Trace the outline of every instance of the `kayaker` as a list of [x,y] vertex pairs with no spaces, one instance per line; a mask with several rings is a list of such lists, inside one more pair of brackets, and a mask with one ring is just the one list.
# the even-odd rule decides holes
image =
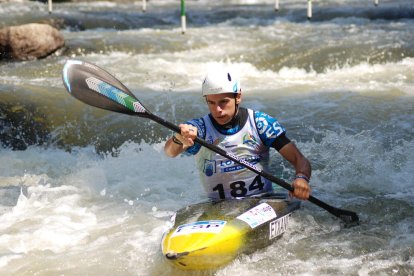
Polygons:
[[310,192],[309,182],[311,175],[311,164],[303,155],[296,146],[286,135],[286,131],[276,119],[263,112],[241,107],[242,91],[239,80],[236,75],[226,69],[222,68],[211,71],[207,74],[202,84],[202,95],[205,99],[210,113],[201,118],[193,119],[179,126],[182,134],[175,134],[165,143],[164,152],[171,157],[175,157],[184,152],[196,156],[196,165],[200,173],[201,181],[209,197],[215,199],[225,199],[239,197],[246,197],[273,191],[271,182],[238,164],[197,144],[193,141],[197,136],[226,150],[231,152],[244,160],[268,171],[269,159],[269,149],[274,147],[295,169],[296,173],[292,184],[294,188],[293,196],[302,199],[308,199]]

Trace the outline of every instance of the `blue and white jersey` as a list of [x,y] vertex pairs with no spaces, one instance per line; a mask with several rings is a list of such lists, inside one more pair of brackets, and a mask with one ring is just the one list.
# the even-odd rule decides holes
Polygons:
[[[252,110],[248,108],[248,118],[245,124],[239,127],[238,131],[230,130],[226,133],[215,128],[208,114],[202,118],[193,120],[186,122],[193,125],[198,128],[198,136],[204,139],[209,143],[214,144],[248,162],[264,170],[268,170],[269,162],[269,148],[278,136],[285,132],[285,130],[276,119],[262,112]],[[195,145],[187,149],[187,153],[195,155],[197,169],[199,170],[201,181],[209,197],[215,199],[243,197],[272,191],[272,183],[266,179],[256,174],[243,166],[236,163],[196,143]]]

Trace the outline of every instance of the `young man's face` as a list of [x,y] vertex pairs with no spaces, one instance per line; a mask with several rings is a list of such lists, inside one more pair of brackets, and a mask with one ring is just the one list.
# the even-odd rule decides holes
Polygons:
[[236,110],[236,102],[238,105],[241,101],[241,93],[238,93],[236,99],[234,97],[234,93],[223,93],[225,94],[206,95],[206,101],[211,114],[218,124],[223,125],[227,123],[232,119],[235,114]]

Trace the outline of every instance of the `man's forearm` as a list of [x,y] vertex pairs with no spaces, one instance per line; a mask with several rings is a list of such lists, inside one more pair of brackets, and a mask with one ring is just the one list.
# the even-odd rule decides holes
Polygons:
[[166,143],[164,147],[164,151],[168,157],[175,157],[182,153],[184,150],[184,148],[182,144],[181,145],[176,142],[173,141],[173,138],[170,138]]

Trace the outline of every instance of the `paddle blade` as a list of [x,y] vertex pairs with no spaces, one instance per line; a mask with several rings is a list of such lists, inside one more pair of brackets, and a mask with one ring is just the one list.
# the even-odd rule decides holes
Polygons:
[[358,215],[354,212],[346,210],[338,209],[338,217],[344,222],[347,227],[348,227],[360,224],[359,223],[359,219]]
[[341,209],[331,206],[328,204],[318,199],[311,195],[308,200],[313,203],[328,211],[330,213],[339,218],[344,222],[346,226],[351,226],[359,224],[359,218],[357,214],[355,212]]
[[137,115],[143,117],[148,117],[150,113],[129,90],[129,89],[113,76],[104,70],[95,65],[83,61],[75,60],[69,60],[65,63],[62,74],[64,86],[70,94],[79,100],[89,105],[103,109],[131,115]]

